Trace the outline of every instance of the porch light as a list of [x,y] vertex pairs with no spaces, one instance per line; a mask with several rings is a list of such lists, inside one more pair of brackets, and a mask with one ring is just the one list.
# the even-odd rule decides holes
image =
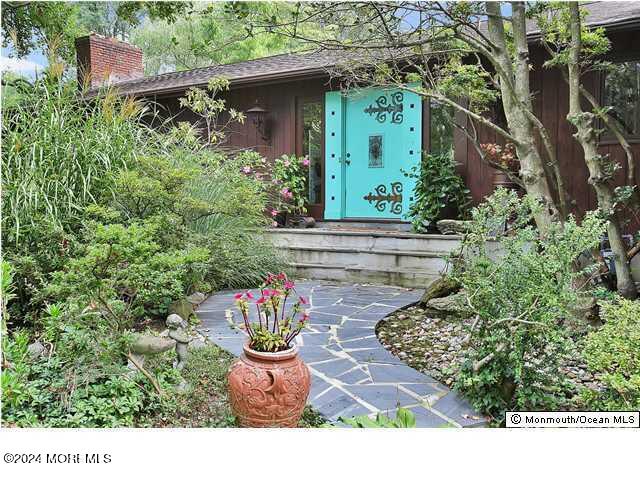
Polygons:
[[255,105],[251,108],[246,111],[247,116],[252,122],[256,128],[262,139],[267,142],[269,141],[268,121],[267,116],[269,111],[260,105],[258,101],[256,101]]

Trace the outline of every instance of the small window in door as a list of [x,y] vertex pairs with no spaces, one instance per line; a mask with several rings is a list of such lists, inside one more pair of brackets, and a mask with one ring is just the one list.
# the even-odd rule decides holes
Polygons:
[[383,139],[382,135],[374,135],[369,137],[369,153],[368,168],[383,168],[383,145],[382,143]]
[[322,168],[322,104],[319,102],[311,102],[303,104],[303,155],[307,157],[309,161],[308,192],[309,192],[309,204],[319,204],[322,200],[322,177],[323,173]]

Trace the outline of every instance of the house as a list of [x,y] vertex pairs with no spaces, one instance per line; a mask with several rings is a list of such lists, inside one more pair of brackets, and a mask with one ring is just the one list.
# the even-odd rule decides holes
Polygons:
[[[464,134],[451,128],[451,135],[443,133],[438,105],[405,91],[369,88],[343,96],[336,81],[330,77],[328,70],[340,60],[335,52],[311,52],[279,55],[231,64],[144,77],[140,50],[128,44],[96,35],[77,40],[78,63],[96,86],[108,72],[121,94],[147,98],[161,105],[179,121],[196,121],[197,117],[179,106],[179,99],[189,87],[204,86],[211,77],[224,75],[230,82],[230,90],[225,97],[228,106],[245,112],[257,106],[262,118],[258,121],[234,126],[228,137],[228,144],[235,147],[252,148],[271,159],[287,154],[308,155],[310,160],[309,190],[310,214],[319,221],[360,222],[401,225],[413,199],[413,181],[401,172],[419,164],[422,153],[430,151],[437,142],[439,148],[453,146],[460,173],[471,191],[474,203],[478,203],[495,188],[495,170],[481,161],[473,145]],[[620,78],[610,79],[594,74],[587,78],[584,86],[605,104],[611,104],[629,129],[629,139],[640,171],[640,2],[590,2],[583,5],[590,11],[586,23],[605,27],[612,44],[610,59],[620,65]],[[575,202],[573,209],[578,214],[596,207],[595,191],[587,184],[588,172],[582,157],[582,149],[572,136],[572,128],[566,120],[568,109],[568,88],[559,71],[542,67],[546,54],[536,43],[536,32],[533,26],[530,33],[533,68],[530,81],[535,92],[535,108],[550,134],[569,195]],[[617,174],[622,182],[627,170],[623,149],[605,133],[600,139],[600,152],[618,160],[623,167]],[[626,95],[612,97],[608,81],[626,82]],[[480,129],[479,136],[483,143],[496,142],[495,132]],[[321,265],[327,258],[315,255],[314,259],[307,264]]]

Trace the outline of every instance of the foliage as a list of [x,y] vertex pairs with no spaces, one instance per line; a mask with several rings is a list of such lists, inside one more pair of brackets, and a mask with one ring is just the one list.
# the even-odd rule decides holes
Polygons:
[[358,416],[346,419],[341,417],[337,420],[347,425],[358,428],[414,428],[416,425],[415,415],[410,410],[403,408],[398,408],[395,419],[392,419],[380,412],[378,412],[374,420],[365,415]]
[[[247,152],[232,156],[213,150],[189,150],[174,136],[150,130],[143,124],[144,107],[133,102],[119,100],[111,90],[103,91],[87,105],[75,97],[75,84],[63,84],[58,76],[48,75],[36,84],[16,108],[4,111],[3,136],[11,147],[3,149],[3,254],[11,263],[11,276],[3,266],[3,295],[13,319],[32,328],[28,333],[8,324],[10,333],[3,336],[3,421],[17,426],[132,426],[142,418],[172,409],[169,397],[158,397],[144,375],[131,372],[125,365],[134,326],[166,314],[169,304],[196,290],[206,292],[213,286],[256,286],[265,270],[281,266],[272,246],[259,238],[265,223],[266,193],[257,176],[245,174],[239,166],[262,159]],[[179,380],[168,362],[152,372],[165,391],[172,392]],[[26,347],[33,340],[44,345],[45,354],[32,358]],[[43,119],[34,114],[34,106],[41,108]]]
[[161,246],[159,238],[161,232],[159,223],[149,221],[140,224],[134,223],[129,226],[118,224],[105,225],[97,224],[86,233],[86,248],[84,254],[70,261],[64,271],[55,272],[51,282],[46,291],[47,295],[59,300],[72,299],[105,311],[110,320],[118,326],[131,326],[134,320],[141,319],[146,315],[159,316],[166,313],[170,304],[200,287],[206,275],[208,250],[200,248],[191,248],[167,250]]
[[[225,129],[233,122],[244,123],[245,118],[244,113],[231,109],[227,109],[225,100],[219,98],[219,94],[229,89],[229,81],[220,77],[214,77],[209,80],[206,90],[195,87],[186,90],[186,96],[180,99],[180,106],[189,109],[199,116],[204,124],[204,143],[200,142],[192,132],[193,127],[187,122],[181,122],[176,133],[182,135],[184,139],[189,139],[191,148],[203,148],[220,145],[226,138]],[[226,113],[226,122],[221,122],[221,116],[222,112]]]
[[12,266],[6,261],[2,259],[0,274],[1,274],[0,283],[0,316],[2,321],[2,325],[0,329],[1,333],[6,333],[6,324],[8,317],[7,303],[15,297],[15,287],[13,284],[13,276],[14,274]]
[[603,391],[596,391],[588,390],[583,393],[583,398],[590,409],[619,411],[640,409],[640,302],[623,299],[615,301],[600,302],[601,315],[605,323],[601,329],[589,334],[585,343],[584,355],[590,370],[598,375],[607,388]]
[[94,313],[54,309],[52,317],[47,320],[47,332],[41,340],[49,346],[48,352],[37,358],[32,356],[27,348],[31,336],[24,329],[2,338],[2,349],[6,364],[1,373],[3,415],[3,422],[22,427],[107,427],[132,426],[138,414],[158,408],[158,400],[143,376],[129,371],[122,360],[129,338],[115,331]]
[[50,43],[54,41],[59,45],[59,53],[66,61],[75,62],[75,39],[91,32],[95,32],[111,36],[123,36],[139,23],[142,15],[154,20],[163,20],[169,23],[175,21],[178,15],[188,10],[191,6],[190,2],[136,2],[70,2],[55,1],[51,2],[3,2],[2,29],[3,47],[11,46],[16,57],[23,57],[39,50],[45,50]]
[[47,44],[56,39],[60,44],[60,54],[65,58],[70,60],[75,56],[74,39],[80,35],[81,29],[77,24],[78,4],[70,2],[58,1],[54,2],[2,2],[2,29],[3,47],[11,46],[18,57],[23,57],[34,51],[45,48]]
[[598,245],[604,229],[604,221],[594,212],[589,213],[580,225],[571,217],[562,228],[551,229],[546,236],[540,237],[532,225],[533,214],[542,206],[528,195],[520,200],[515,192],[498,189],[487,201],[473,210],[471,229],[463,243],[464,261],[453,274],[465,290],[468,303],[477,316],[471,332],[469,349],[456,382],[456,387],[470,398],[475,407],[501,421],[504,410],[528,410],[552,407],[556,401],[554,394],[562,379],[558,370],[560,360],[567,347],[567,330],[562,321],[572,318],[572,308],[580,299],[577,285],[584,284],[583,272],[577,271],[574,262],[581,253]]
[[[215,346],[211,345],[191,351],[185,366],[181,374],[188,387],[172,394],[164,399],[163,408],[143,417],[136,423],[141,426],[164,427],[233,427],[236,423],[227,398],[227,374],[234,357]],[[167,365],[171,365],[172,359],[170,355],[152,357],[145,365],[152,371],[162,370]]]
[[238,231],[231,229],[221,231],[216,235],[208,237],[206,245],[213,254],[210,262],[209,279],[214,289],[231,288],[249,288],[260,284],[269,272],[278,271],[285,265],[285,258],[273,245],[256,233],[249,231]]
[[405,176],[416,179],[416,183],[413,192],[414,201],[410,207],[406,217],[411,218],[413,229],[418,232],[424,231],[424,229],[442,218],[447,208],[455,209],[455,215],[459,216],[464,214],[470,202],[469,191],[466,187],[463,180],[457,172],[452,152],[440,154],[425,154],[420,166],[413,166],[408,172],[404,172]]
[[[289,2],[242,2],[242,6],[231,6],[229,2],[197,2],[187,15],[182,15],[173,22],[147,19],[132,31],[131,42],[142,49],[145,60],[145,74],[152,75],[172,71],[186,70],[213,65],[238,62],[298,50],[303,46],[302,42],[283,35],[252,32],[247,28],[248,23],[235,15],[231,8],[242,8],[246,15],[254,16],[260,14],[271,15],[280,10],[294,11],[295,5]],[[300,26],[303,32],[319,31],[319,26],[312,22]]]
[[[249,301],[254,299],[252,292],[240,293],[235,295],[236,304],[243,317],[245,330],[249,336],[249,346],[256,351],[265,352],[276,352],[291,349],[291,343],[306,325],[310,316],[304,308],[308,303],[307,299],[296,294],[294,283],[290,281],[283,272],[277,275],[269,274],[260,289],[261,296],[250,306]],[[258,323],[251,324],[249,320],[249,309],[255,305],[258,317]],[[293,295],[297,295],[297,299],[287,312],[287,300]],[[300,319],[297,319],[298,314],[302,314]]]
[[109,193],[112,179],[110,174],[127,165],[137,157],[136,145],[146,144],[149,152],[154,144],[154,135],[139,122],[145,110],[133,100],[119,100],[114,91],[108,91],[95,102],[85,104],[77,98],[77,86],[71,83],[41,79],[15,108],[3,112],[2,136],[4,145],[2,156],[4,201],[3,206],[3,227],[6,245],[28,244],[38,241],[42,223],[53,229],[75,229],[81,223],[83,210],[87,205],[102,202]]
[[310,163],[307,157],[299,158],[293,155],[284,155],[274,161],[272,173],[272,182],[276,191],[275,208],[272,212],[274,216],[281,212],[295,214],[302,214],[306,213],[306,206],[308,202],[308,193],[307,189],[308,181],[308,168]]

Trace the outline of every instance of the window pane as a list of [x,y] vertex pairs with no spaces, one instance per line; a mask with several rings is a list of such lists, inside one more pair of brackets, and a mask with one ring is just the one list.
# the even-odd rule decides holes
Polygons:
[[321,156],[322,152],[321,148],[322,136],[322,104],[319,102],[313,102],[303,104],[303,155],[307,156],[310,162],[308,183],[310,204],[317,204],[321,202],[322,178],[322,160]]
[[627,134],[634,135],[640,135],[640,61],[630,61],[613,65],[613,70],[607,74],[605,81],[605,105],[613,107],[611,114],[617,118],[624,128]]
[[453,149],[453,111],[452,107],[441,104],[431,99],[430,104],[430,153],[437,154],[445,154],[449,152]]
[[383,137],[380,135],[373,136],[369,136],[369,159],[368,168],[383,168],[383,154],[382,156],[383,149],[382,145]]

